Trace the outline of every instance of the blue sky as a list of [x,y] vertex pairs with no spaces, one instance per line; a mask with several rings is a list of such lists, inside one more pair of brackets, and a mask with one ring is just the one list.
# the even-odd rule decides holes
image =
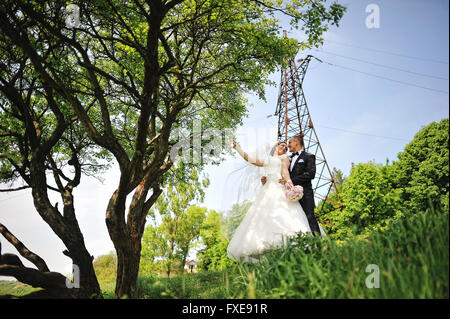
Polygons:
[[[346,176],[350,172],[351,164],[372,161],[383,163],[388,159],[395,160],[396,156],[421,128],[433,121],[438,121],[449,116],[449,94],[437,92],[377,78],[312,60],[304,81],[304,91],[315,127],[329,164],[342,170]],[[448,92],[448,81],[388,69],[336,56],[329,53],[448,79],[449,36],[448,11],[448,0],[385,0],[381,1],[338,1],[348,7],[339,28],[332,27],[324,36],[325,44],[319,49],[330,53],[313,50],[299,53],[296,58],[311,54],[330,63],[387,78]],[[35,211],[29,190],[11,193],[0,193],[1,221],[30,248],[46,260],[52,270],[69,273],[71,269],[71,260],[61,253],[65,248]],[[114,250],[103,219],[108,199],[112,193],[119,175],[118,170],[112,170],[103,176],[105,183],[85,177],[81,186],[74,191],[77,215],[89,252],[95,256]],[[246,130],[265,130],[276,129],[277,118],[266,118],[275,111],[280,75],[277,71],[270,77],[278,86],[266,88],[266,103],[251,94],[248,98],[251,105],[249,115],[239,133],[243,140]],[[220,165],[208,167],[207,172],[211,181],[203,205],[211,209],[222,210],[229,208],[233,200],[224,182],[230,171],[240,164],[240,159],[229,159]],[[378,5],[380,10],[380,28],[368,29],[365,24],[367,14],[364,9],[371,3]],[[15,252],[14,248],[2,238],[3,252]],[[288,32],[288,36],[302,40],[303,34],[297,30]],[[408,58],[400,55],[412,56],[417,58]],[[385,51],[392,54],[378,52]]]
[[[312,59],[303,84],[304,92],[315,128],[329,165],[341,169],[345,175],[349,174],[352,162],[357,163],[372,161],[385,163],[386,159],[395,160],[397,155],[421,128],[433,121],[448,117],[449,98],[447,94],[382,79],[342,68],[348,68],[382,77],[448,92],[448,81],[404,72],[357,61],[355,59],[388,66],[413,72],[448,79],[448,5],[447,1],[392,0],[388,1],[366,1],[338,2],[348,7],[339,28],[331,28],[324,36],[324,45],[320,48],[297,53],[297,59],[310,54],[321,59],[324,63]],[[277,72],[270,77],[277,83],[277,87],[267,87],[267,103],[249,95],[249,102],[253,104],[241,130],[277,127],[277,117],[265,117],[275,112],[281,74]],[[230,207],[232,199],[222,183],[233,165],[226,161],[221,166],[208,168],[211,183],[204,203],[206,207],[224,210]],[[366,6],[372,3],[379,6],[380,28],[366,28]],[[297,30],[288,31],[288,36],[301,40],[304,35]],[[429,61],[442,61],[447,63],[438,63]],[[338,66],[330,66],[327,62]],[[392,54],[378,52],[385,51]]]

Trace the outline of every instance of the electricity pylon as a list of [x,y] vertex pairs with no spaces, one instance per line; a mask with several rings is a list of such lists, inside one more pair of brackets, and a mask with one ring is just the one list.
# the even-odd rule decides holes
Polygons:
[[[327,201],[342,207],[342,202],[340,198],[338,190],[313,124],[302,86],[306,71],[312,57],[321,62],[318,58],[308,55],[306,58],[298,60],[299,64],[298,69],[293,58],[286,58],[287,66],[281,71],[281,79],[280,90],[275,115],[278,115],[278,140],[283,141],[287,143],[288,139],[296,135],[303,137],[305,151],[314,154],[316,158],[316,174],[313,183],[314,196],[317,203],[322,202],[322,205]],[[332,188],[332,186],[339,198],[339,203],[332,202],[328,197]]]

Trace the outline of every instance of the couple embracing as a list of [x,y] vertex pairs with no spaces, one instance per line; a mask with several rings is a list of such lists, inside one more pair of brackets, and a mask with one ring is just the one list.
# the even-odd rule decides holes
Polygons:
[[[261,180],[264,185],[255,196],[255,200],[248,210],[243,220],[236,230],[228,246],[227,251],[228,256],[236,261],[257,262],[257,256],[266,250],[280,246],[285,243],[286,238],[308,233],[325,236],[324,232],[318,223],[314,215],[315,205],[312,184],[315,174],[315,156],[304,151],[303,140],[301,136],[295,136],[289,139],[289,143],[279,142],[272,148],[270,155],[264,159],[252,158],[242,150],[240,146],[234,142],[229,143],[247,162],[264,168],[265,174]],[[303,197],[298,201],[289,201],[285,196],[285,189],[291,189],[295,184],[303,187]],[[292,156],[286,156],[288,146]]]

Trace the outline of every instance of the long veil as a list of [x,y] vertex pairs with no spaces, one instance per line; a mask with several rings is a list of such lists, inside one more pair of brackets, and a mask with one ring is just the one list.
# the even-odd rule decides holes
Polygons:
[[[250,163],[246,162],[242,159],[243,163],[238,165],[239,166],[228,174],[226,184],[230,182],[234,185],[233,187],[237,194],[235,203],[240,204],[245,201],[252,200],[257,191],[262,187],[261,178],[264,174],[264,167],[259,167]],[[246,152],[249,158],[256,158],[263,161],[269,156],[274,144],[269,141],[265,141],[262,145],[258,145],[255,149]]]
[[[231,206],[225,217],[228,219],[226,223],[227,225],[224,231],[225,236],[230,239],[235,229],[245,215],[248,209],[253,202],[255,197],[262,188],[261,177],[265,175],[264,168],[246,162],[240,155],[236,153],[236,164],[233,170],[228,173],[224,185],[223,201],[227,201],[227,204]],[[277,139],[265,138],[264,140],[260,140],[256,147],[244,149],[249,158],[256,158],[263,161],[270,156],[273,148],[277,143]]]

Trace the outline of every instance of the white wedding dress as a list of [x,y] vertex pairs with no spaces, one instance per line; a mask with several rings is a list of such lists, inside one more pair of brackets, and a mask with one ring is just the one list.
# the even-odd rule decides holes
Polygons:
[[[258,262],[255,256],[269,249],[279,247],[286,244],[286,238],[295,236],[300,232],[307,233],[311,231],[306,215],[299,202],[287,200],[285,196],[285,186],[279,183],[281,176],[281,157],[268,156],[264,162],[264,168],[267,180],[265,184],[257,193],[254,198],[254,202],[250,207],[241,223],[237,228],[227,248],[227,256],[236,261],[253,262]],[[321,235],[325,236],[324,230],[320,227]]]

